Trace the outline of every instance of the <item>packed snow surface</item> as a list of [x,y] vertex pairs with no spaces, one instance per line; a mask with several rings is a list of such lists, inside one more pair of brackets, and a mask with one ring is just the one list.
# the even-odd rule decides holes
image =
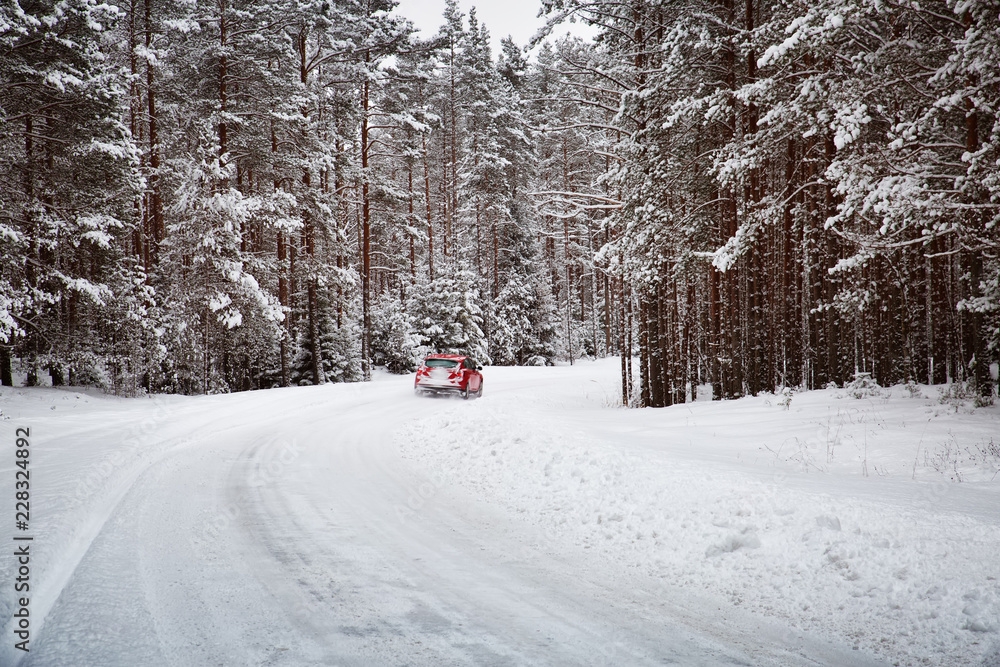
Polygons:
[[[977,408],[953,390],[913,385],[882,389],[866,386],[692,403],[654,410],[621,409],[617,359],[552,368],[487,368],[484,397],[474,401],[414,397],[411,377],[382,376],[374,383],[295,388],[221,396],[120,399],[72,389],[4,388],[0,394],[0,497],[7,498],[0,560],[1,666],[232,665],[1000,665],[1000,407]],[[30,535],[30,653],[15,650],[16,562],[13,537]],[[14,529],[15,428],[30,427],[31,519],[28,532]]]

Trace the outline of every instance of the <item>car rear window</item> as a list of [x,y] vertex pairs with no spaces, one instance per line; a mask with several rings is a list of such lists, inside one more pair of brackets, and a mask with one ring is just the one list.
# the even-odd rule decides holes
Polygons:
[[425,366],[430,367],[454,368],[458,365],[458,361],[454,360],[446,359],[425,359]]

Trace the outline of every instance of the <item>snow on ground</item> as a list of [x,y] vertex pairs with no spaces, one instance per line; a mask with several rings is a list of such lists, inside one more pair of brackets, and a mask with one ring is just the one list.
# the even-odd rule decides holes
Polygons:
[[591,364],[545,371],[563,377],[559,391],[532,392],[529,369],[491,369],[488,397],[410,425],[399,435],[403,454],[440,473],[442,484],[459,484],[540,528],[551,541],[587,550],[607,567],[640,572],[666,585],[707,592],[753,613],[787,620],[799,632],[846,639],[852,646],[904,664],[967,665],[997,661],[1000,608],[1000,410],[975,409],[959,401],[941,403],[938,388],[900,386],[858,399],[836,388],[781,397],[770,395],[730,402],[700,402],[656,410],[612,410],[618,380],[612,363]]
[[[224,396],[121,399],[73,389],[0,389],[0,498],[14,498],[14,428],[31,426],[31,654],[13,650],[15,558],[0,555],[0,664],[7,666],[251,664],[294,665],[446,664],[921,665],[1000,666],[1000,407],[977,408],[934,387],[897,387],[879,392],[837,389],[645,410],[619,409],[616,359],[556,368],[487,368],[485,397],[469,402],[412,396],[412,377],[379,376],[377,383],[285,389]],[[10,546],[15,532],[12,499],[0,540]]]

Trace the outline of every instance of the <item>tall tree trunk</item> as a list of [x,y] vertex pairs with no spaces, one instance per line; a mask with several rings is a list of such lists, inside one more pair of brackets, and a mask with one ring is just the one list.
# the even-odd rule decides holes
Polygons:
[[789,386],[795,384],[795,378],[799,377],[797,360],[799,347],[796,343],[798,329],[796,315],[796,300],[793,290],[796,283],[796,270],[792,244],[794,233],[793,219],[795,176],[795,139],[788,139],[787,146],[785,176],[786,182],[785,195],[782,261],[781,326],[775,337],[782,341],[781,360],[782,384]]
[[[965,329],[968,337],[966,345],[966,365],[970,370],[971,378],[979,395],[987,400],[992,401],[993,388],[989,370],[989,354],[986,342],[988,337],[984,329],[984,320],[982,312],[978,309],[971,309],[967,312]],[[981,282],[983,274],[983,251],[977,247],[969,247],[965,253],[969,276],[969,298],[975,300],[981,296]],[[977,152],[980,148],[978,125],[978,114],[972,99],[966,96],[965,100],[966,114],[966,151],[971,154]],[[983,227],[984,215],[980,210],[974,209],[967,215],[971,243],[979,244],[975,238]],[[963,17],[967,28],[971,27],[972,22],[970,13],[967,9]],[[984,199],[978,192],[974,192],[974,200]],[[969,85],[974,85],[975,81],[970,80]]]
[[[148,178],[150,197],[150,218],[152,230],[152,240],[150,252],[152,264],[158,263],[159,245],[165,238],[165,230],[162,201],[160,189],[160,152],[157,108],[155,103],[154,68],[151,58],[147,57],[146,64],[149,158],[150,173]],[[145,45],[148,53],[152,51],[152,0],[144,0],[145,36]]]
[[722,357],[724,353],[722,325],[722,305],[720,283],[722,274],[713,266],[709,266],[709,315],[710,331],[708,347],[708,355],[710,367],[709,378],[712,384],[713,391],[712,396],[713,400],[723,400],[723,370]]
[[649,308],[645,297],[641,296],[637,298],[638,314],[640,365],[640,371],[641,407],[648,407],[654,404],[652,385],[653,381],[650,375],[651,359],[651,334],[648,324],[649,317],[648,312]]
[[[34,140],[34,119],[29,113],[25,118],[25,151],[23,188],[26,202],[25,211],[29,258],[25,265],[25,278],[28,287],[33,291],[38,287],[37,267],[41,266],[41,260],[39,256],[39,242],[35,215],[36,191],[35,184],[36,174]],[[26,350],[29,361],[26,378],[25,386],[38,386],[37,369],[35,365],[35,359],[38,353],[38,334],[34,331],[28,331]]]
[[0,345],[0,386],[13,386],[12,367],[12,361],[11,348],[5,345]]
[[672,392],[673,388],[672,363],[670,352],[670,325],[669,316],[670,312],[669,295],[666,283],[667,279],[667,271],[665,266],[661,266],[661,281],[657,284],[656,293],[659,358],[659,369],[661,388],[660,406],[672,406]]
[[[692,402],[697,400],[698,394],[698,386],[700,381],[699,372],[698,347],[696,343],[699,333],[696,326],[697,318],[696,304],[697,299],[695,282],[686,277],[687,286],[686,297],[686,313],[684,337],[685,388],[690,386],[690,397]],[[705,335],[700,331],[701,336]]]
[[[363,83],[362,98],[361,139],[362,179],[362,301],[363,312],[362,355],[363,380],[371,381],[371,342],[370,285],[371,265],[370,261],[371,245],[369,177],[368,171],[369,163],[369,126],[368,121],[370,98],[369,84],[367,80]],[[364,61],[368,62],[369,58],[367,53]]]
[[287,263],[288,255],[285,235],[280,229],[277,233],[277,256],[278,262],[279,302],[285,315],[280,342],[281,382],[282,387],[289,387],[288,344],[291,339],[291,314],[289,308],[289,293],[287,273],[288,269]]
[[426,133],[422,133],[422,148],[424,167],[424,177],[426,212],[426,219],[428,238],[428,276],[430,281],[434,281],[434,234],[432,212],[429,158],[426,142]]
[[[136,141],[140,141],[139,118],[141,106],[141,95],[139,87],[139,80],[138,59],[136,53],[138,42],[136,14],[138,10],[137,0],[130,0],[128,33],[129,31],[129,65],[130,69],[129,86],[129,132]],[[133,230],[133,254],[143,262],[144,269],[147,276],[149,271],[148,252],[144,252],[146,245],[144,237],[143,214],[143,199],[141,194],[137,194],[133,203],[133,212],[135,223]],[[144,159],[139,168],[144,171]]]
[[[416,219],[414,211],[413,168],[413,160],[407,160],[408,193],[407,200],[408,208],[407,225],[413,225]],[[416,283],[416,273],[415,242],[413,233],[408,230],[409,245],[410,284]]]
[[649,349],[648,375],[650,386],[650,407],[662,407],[664,391],[663,380],[663,333],[660,312],[660,300],[657,293],[659,287],[651,287],[644,296],[645,302],[645,319],[647,331],[647,342]]
[[630,365],[631,351],[628,346],[629,340],[628,332],[626,331],[627,321],[626,312],[625,283],[623,278],[619,282],[620,295],[618,300],[619,310],[618,318],[619,328],[619,347],[621,370],[622,392],[622,400],[625,407],[631,406],[632,401],[632,395]]
[[[219,44],[220,48],[219,71],[219,99],[220,111],[218,128],[219,150],[219,164],[220,170],[225,167],[224,158],[228,150],[228,125],[226,121],[226,115],[228,111],[228,56],[226,52],[228,32],[227,0],[218,0],[219,12],[219,25],[220,35]],[[228,185],[225,178],[221,184],[224,189]]]
[[[318,280],[316,274],[315,243],[315,229],[311,212],[307,209],[303,213],[303,247],[306,257],[307,284],[306,289],[306,306],[311,362],[310,366],[314,385],[319,385],[325,382],[322,359],[322,348],[320,341],[318,294]],[[311,178],[310,171],[306,169],[303,175],[303,187],[307,193],[311,187]]]
[[[291,336],[289,304],[288,271],[287,262],[288,256],[285,235],[282,230],[278,229],[276,235],[276,245],[278,281],[278,298],[284,317],[281,328],[280,347],[281,387],[289,387],[289,343]],[[273,119],[271,125],[271,152],[275,173],[273,187],[276,193],[280,188],[280,182],[277,175],[277,158],[278,150],[277,133]]]

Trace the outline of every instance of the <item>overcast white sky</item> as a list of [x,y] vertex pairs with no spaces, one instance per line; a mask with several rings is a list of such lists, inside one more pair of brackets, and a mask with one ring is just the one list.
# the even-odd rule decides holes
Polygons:
[[[494,58],[499,51],[500,40],[510,34],[516,43],[523,47],[543,23],[543,19],[537,17],[540,6],[540,0],[459,0],[459,6],[463,14],[467,16],[470,8],[474,6],[480,22],[486,25],[490,33]],[[443,22],[443,13],[446,0],[400,0],[396,12],[410,19],[423,37],[432,37]],[[578,23],[559,28],[553,33],[553,37],[564,35],[570,28],[575,34],[585,37],[591,37],[596,33]]]

